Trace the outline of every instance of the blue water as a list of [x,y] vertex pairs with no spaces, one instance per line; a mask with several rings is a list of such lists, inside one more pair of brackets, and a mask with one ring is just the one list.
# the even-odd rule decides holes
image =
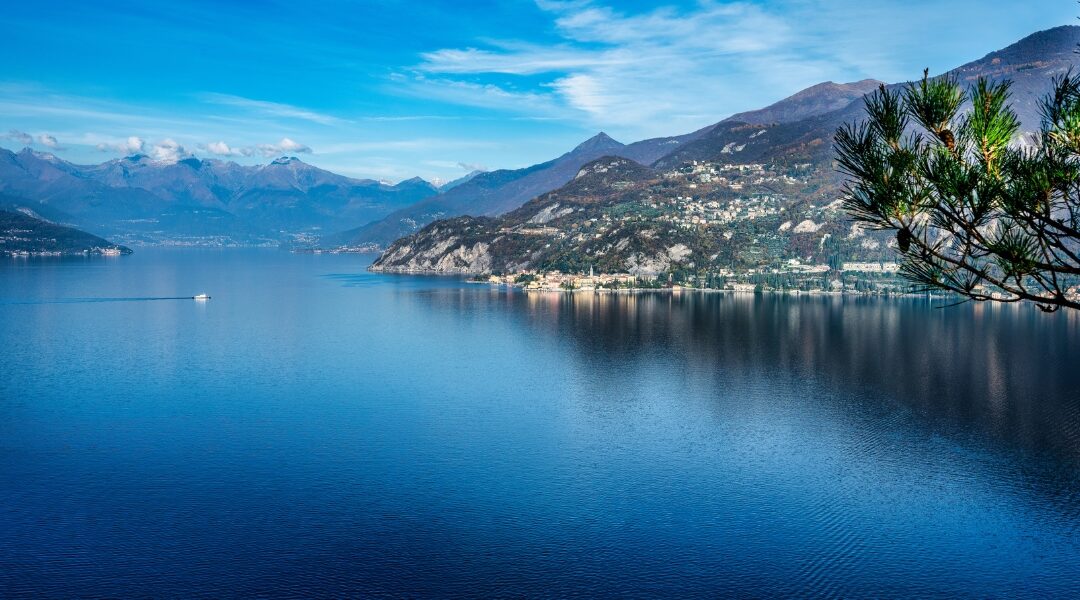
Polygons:
[[[0,262],[0,597],[623,596],[1076,597],[1080,583],[1080,316],[985,305],[938,309],[920,300],[761,297],[708,294],[609,296],[526,295],[450,279],[367,274],[365,257],[249,251],[143,250],[124,258]],[[206,292],[211,302],[158,299]]]

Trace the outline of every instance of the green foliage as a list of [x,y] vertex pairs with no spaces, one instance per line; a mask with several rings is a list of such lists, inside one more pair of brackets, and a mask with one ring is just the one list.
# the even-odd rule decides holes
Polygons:
[[952,291],[972,300],[1033,301],[1049,312],[1063,307],[1080,308],[1080,299],[1071,289],[1080,279],[1080,77],[1069,74],[1053,79],[1052,90],[1042,102],[1043,130],[1024,148],[1019,137],[1020,123],[1009,102],[1011,84],[1007,81],[996,83],[980,78],[965,92],[955,77],[929,78],[924,71],[924,79],[897,92],[883,87],[866,99],[867,122],[841,126],[835,137],[836,157],[841,171],[848,177],[843,204],[850,215],[872,227],[896,232],[896,245],[902,255],[901,273],[922,287]]
[[[965,97],[955,76],[947,76],[931,79],[928,75],[928,70],[924,70],[923,79],[917,84],[909,84],[904,92],[904,110],[927,131],[931,133],[950,151],[954,151],[956,147],[955,135],[952,130],[953,122]],[[891,144],[895,140],[884,138]]]

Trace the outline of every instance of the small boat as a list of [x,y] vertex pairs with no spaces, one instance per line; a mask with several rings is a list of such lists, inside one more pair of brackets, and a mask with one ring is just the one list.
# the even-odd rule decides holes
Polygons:
[[206,294],[200,294],[193,296],[193,300],[200,301],[206,301],[210,299],[210,296]]

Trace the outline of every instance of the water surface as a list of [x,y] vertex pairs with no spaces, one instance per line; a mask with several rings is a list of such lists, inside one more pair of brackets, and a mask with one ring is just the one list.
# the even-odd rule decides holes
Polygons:
[[[143,250],[128,258],[5,261],[0,272],[0,597],[461,596],[492,595],[600,596],[1077,596],[1080,582],[1080,317],[1015,307],[965,306],[941,310],[921,300],[761,297],[718,294],[530,295],[451,279],[367,274],[365,257],[247,251]],[[212,301],[168,300],[206,292]]]

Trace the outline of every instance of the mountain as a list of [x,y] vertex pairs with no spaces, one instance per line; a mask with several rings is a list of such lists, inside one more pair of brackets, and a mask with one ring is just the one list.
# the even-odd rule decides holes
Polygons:
[[478,180],[474,187],[463,187],[456,196],[432,198],[428,202],[392,214],[380,221],[328,238],[327,242],[351,246],[382,245],[409,233],[435,219],[465,214],[474,215],[497,215],[521,205],[526,200],[554,189],[566,182],[574,171],[589,161],[605,154],[628,158],[644,165],[650,165],[667,156],[677,156],[685,148],[702,139],[714,139],[734,123],[741,127],[744,123],[734,119],[741,117],[751,121],[786,122],[820,114],[848,104],[875,88],[878,83],[871,79],[849,84],[824,83],[816,85],[761,110],[737,115],[687,134],[649,139],[623,145],[602,132],[586,141],[559,159],[524,169],[510,172],[492,172],[491,181]]
[[676,150],[681,146],[707,135],[715,126],[714,124],[687,134],[665,137],[647,139],[632,143],[619,151],[617,155],[634,160],[644,165],[650,165],[658,159]]
[[114,244],[104,239],[73,228],[55,224],[18,211],[0,210],[0,255],[42,255],[131,254],[131,249]]
[[35,201],[28,200],[21,197],[0,193],[0,210],[4,210],[21,213],[37,219],[53,222],[59,224],[67,224],[73,222],[71,216],[51,206]]
[[368,244],[384,244],[415,231],[425,224],[439,218],[464,214],[481,215],[496,215],[520,206],[530,199],[561,186],[571,179],[583,165],[604,155],[620,153],[627,147],[602,132],[580,144],[569,152],[551,161],[516,170],[499,170],[481,173],[464,183],[412,206],[395,212],[380,220],[353,230],[346,231],[330,239],[330,243],[358,246]]
[[501,272],[527,268],[533,264],[550,264],[567,251],[566,237],[558,238],[565,243],[551,244],[552,233],[572,222],[579,226],[597,212],[596,208],[611,203],[612,199],[641,191],[645,183],[654,180],[656,173],[628,158],[606,156],[583,166],[568,183],[558,190],[549,192],[498,218],[466,216],[437,221],[413,235],[395,242],[372,266],[373,271],[417,271],[474,273],[495,271]]
[[1080,64],[1076,49],[1080,41],[1080,26],[1062,26],[1035,33],[1001,50],[993,52],[949,72],[965,83],[972,84],[981,76],[997,81],[1008,79],[1012,81],[1011,94],[1011,105],[1017,112],[1026,131],[1038,131],[1040,123],[1039,101],[1050,89],[1050,76],[1061,75]]
[[[474,187],[461,186],[457,196],[432,198],[427,202],[392,214],[384,219],[327,239],[331,244],[358,245],[383,245],[438,218],[467,214],[493,216],[514,208],[530,198],[554,189],[569,179],[570,171],[603,154],[615,155],[662,168],[672,168],[683,162],[713,160],[734,164],[777,160],[789,164],[811,163],[820,167],[831,162],[831,142],[837,126],[862,117],[862,97],[882,84],[873,78],[851,83],[824,82],[808,88],[764,108],[736,114],[689,134],[644,140],[627,145],[619,144],[603,133],[581,144],[575,151],[554,161],[512,172],[493,172],[491,182],[477,181]],[[1047,90],[1050,75],[1066,70],[1077,60],[1073,51],[1080,38],[1077,26],[1065,26],[1031,35],[1013,45],[951,71],[965,82],[984,75],[993,79],[1012,78],[1015,104],[1027,130],[1038,129],[1037,99]],[[561,168],[557,176],[550,170],[557,162]],[[528,185],[514,185],[529,174]],[[840,179],[832,173],[832,184]]]
[[671,170],[654,170],[622,157],[605,157],[583,167],[571,182],[499,217],[458,217],[434,222],[410,236],[395,241],[371,266],[372,271],[477,274],[559,270],[563,272],[625,272],[652,277],[676,270],[731,272],[765,268],[787,260],[837,264],[842,261],[880,261],[888,259],[888,237],[849,226],[836,199],[816,192],[820,184],[813,171],[705,164],[689,165]]
[[[831,169],[832,153],[832,138],[837,128],[846,123],[863,119],[864,105],[861,97],[838,109],[789,122],[762,124],[747,122],[734,116],[720,123],[706,134],[660,159],[654,165],[663,168],[670,168],[688,161],[717,161],[727,163],[744,163],[778,161],[788,164],[808,162]],[[1011,80],[1011,105],[1019,115],[1024,131],[1037,131],[1040,126],[1039,101],[1050,89],[1050,77],[1064,73],[1080,64],[1080,57],[1074,52],[1080,41],[1080,26],[1063,26],[1033,34],[1007,47],[947,72],[966,84],[972,84],[981,76],[994,81]],[[806,90],[773,106],[797,103],[793,99],[811,90]],[[743,114],[745,119],[757,120],[758,111]],[[906,86],[907,82],[888,85],[889,90]]]
[[[394,242],[372,266],[373,270],[469,273],[506,273],[520,270],[615,271],[654,275],[681,270],[719,272],[776,272],[809,262],[820,266],[893,260],[892,238],[852,225],[839,203],[841,178],[834,168],[832,138],[839,125],[864,118],[862,93],[876,83],[867,80],[853,84],[821,84],[762,110],[733,116],[672,145],[675,149],[645,167],[611,156],[580,171],[573,181],[499,217],[460,217],[432,223],[415,234]],[[1026,130],[1038,129],[1037,99],[1050,89],[1050,76],[1065,73],[1080,61],[1074,50],[1080,39],[1080,27],[1068,26],[1041,32],[948,72],[968,83],[979,77],[1013,80],[1013,102]],[[626,176],[597,178],[606,169]]]
[[812,86],[765,108],[736,114],[724,120],[731,122],[740,122],[750,124],[760,124],[789,123],[841,109],[875,90],[882,82],[870,78],[853,83],[839,84],[829,81]]
[[336,229],[344,224],[369,222],[438,192],[431,184],[416,177],[394,185],[342,176],[317,168],[294,157],[281,157],[266,165],[245,166],[229,161],[189,158],[174,162],[156,161],[140,154],[95,165],[75,165],[50,154],[25,149],[17,153],[0,148],[0,192],[31,199],[62,212],[80,226],[153,240],[175,238],[179,236],[227,236],[244,239],[264,238],[278,239],[289,234],[325,228]]
[[438,186],[439,192],[443,193],[470,181],[477,176],[487,171],[478,169],[472,171],[466,175]]

